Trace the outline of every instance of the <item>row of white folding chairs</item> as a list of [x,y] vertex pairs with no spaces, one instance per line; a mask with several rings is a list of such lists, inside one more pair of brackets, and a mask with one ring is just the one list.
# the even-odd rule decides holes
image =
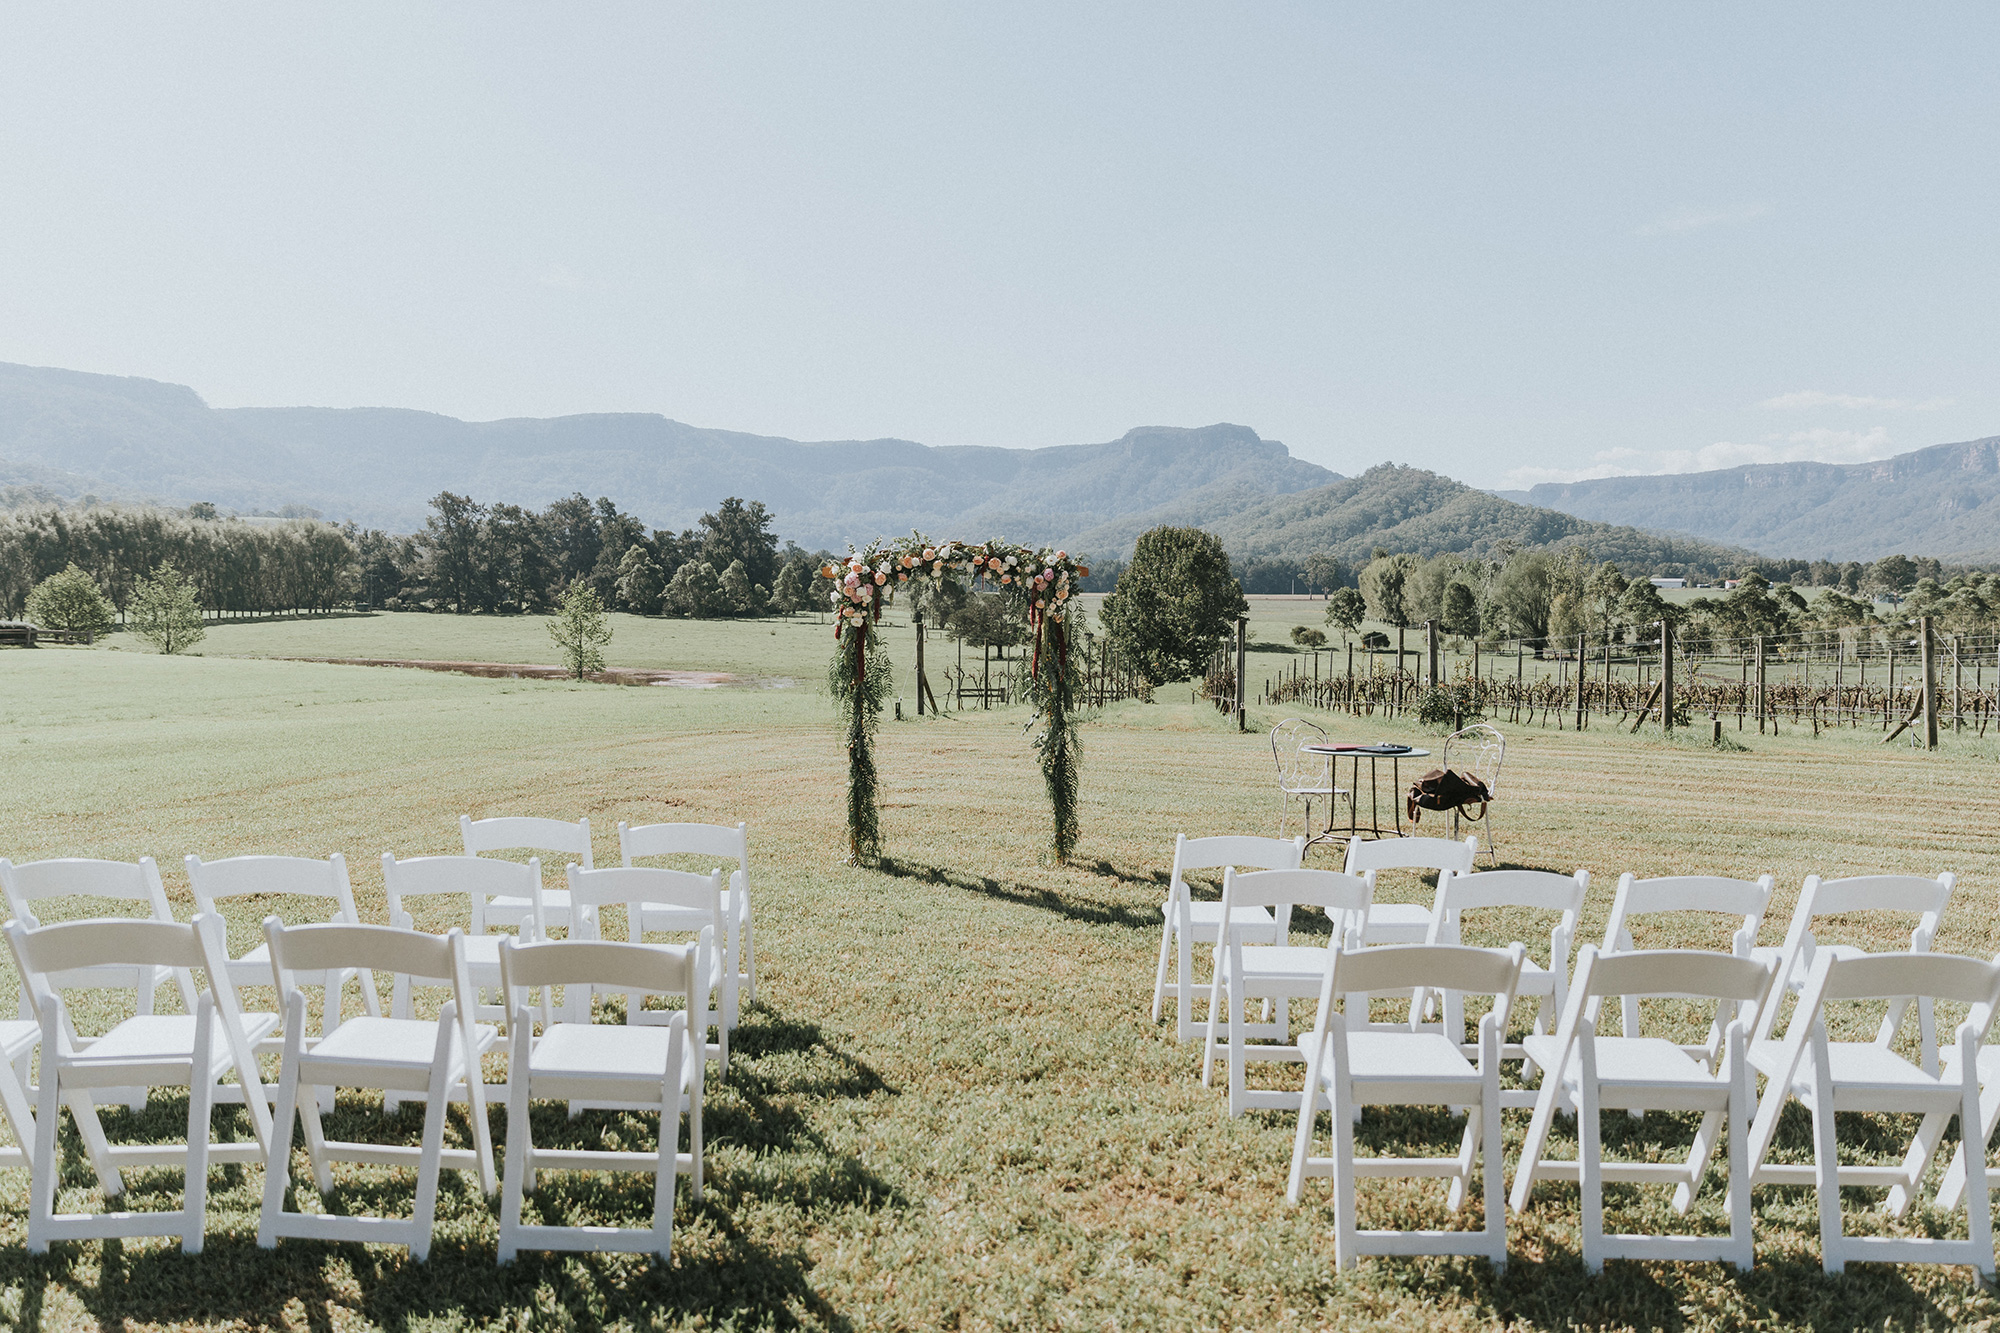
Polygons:
[[[1203,1081],[1212,1073],[1218,1029],[1227,1013],[1232,1114],[1250,1105],[1298,1108],[1300,1117],[1291,1191],[1296,1202],[1305,1174],[1336,1174],[1336,1246],[1344,1253],[1480,1253],[1505,1260],[1497,1155],[1500,1063],[1513,1057],[1543,1077],[1514,1190],[1514,1207],[1524,1209],[1536,1178],[1578,1179],[1583,1190],[1584,1259],[1595,1270],[1607,1257],[1716,1258],[1750,1264],[1749,1184],[1816,1184],[1820,1195],[1823,1263],[1832,1272],[1854,1258],[1969,1263],[1991,1276],[1994,1256],[1985,1205],[1984,1152],[1960,1153],[1937,1197],[1947,1209],[1969,1193],[1968,1240],[1932,1242],[1845,1237],[1838,1208],[1841,1185],[1888,1187],[1888,1210],[1900,1214],[1911,1202],[1953,1113],[1979,1129],[1965,1138],[1982,1146],[2000,1121],[2000,1056],[1980,1056],[2000,993],[2000,960],[1990,963],[1919,952],[1879,955],[1820,948],[1801,979],[1802,997],[1782,1042],[1766,1038],[1786,990],[1773,984],[1792,955],[1778,950],[1751,957],[1739,930],[1736,952],[1583,950],[1554,1035],[1538,1032],[1516,1046],[1502,1044],[1512,1004],[1522,992],[1552,995],[1550,969],[1529,970],[1524,944],[1476,951],[1435,938],[1455,915],[1448,887],[1534,871],[1446,877],[1431,944],[1361,948],[1373,877],[1321,871],[1227,872],[1223,893],[1227,911],[1318,907],[1334,921],[1328,945],[1249,944],[1238,931],[1218,947]],[[1354,1231],[1354,1174],[1453,1175],[1451,1206],[1462,1202],[1475,1154],[1487,1155],[1487,1226],[1482,1232],[1370,1237]],[[1730,1133],[1730,1238],[1606,1236],[1601,1228],[1604,1180],[1673,1182],[1683,1212],[1698,1190],[1726,1114]],[[1363,1103],[1422,1101],[1476,1107],[1458,1157],[1418,1163],[1352,1158],[1352,1119]],[[1687,1164],[1603,1163],[1595,1118],[1600,1109],[1701,1110],[1705,1115]],[[1924,1123],[1898,1166],[1840,1166],[1832,1135],[1834,1109],[1921,1112]],[[1943,1070],[1906,1061],[1891,1049],[1914,997],[1925,1015],[1940,997],[1972,1006]],[[1692,1045],[1642,1035],[1638,1001],[1656,994],[1699,998],[1716,1006],[1709,1041]],[[1810,1168],[1766,1163],[1780,1110],[1794,1096],[1814,1114],[1816,1161]],[[1890,1014],[1871,1043],[1829,1042],[1823,1013],[1828,1000],[1887,998]],[[1303,1061],[1317,1095],[1243,1088],[1243,1064],[1249,1058]],[[1580,1111],[1581,1152],[1575,1161],[1544,1159],[1551,1118],[1560,1109]],[[1386,1026],[1367,1021],[1369,991],[1411,990],[1408,1023]],[[1316,994],[1321,1005],[1312,1037],[1291,1043],[1284,1000]],[[1315,1109],[1333,1103],[1336,1156],[1307,1161]],[[1467,990],[1495,995],[1477,1043],[1464,1043],[1463,996]],[[1610,941],[1625,940],[1637,895],[1629,882],[1614,912]],[[1621,999],[1621,1036],[1597,1035],[1603,1000]],[[1504,987],[1471,962],[1475,956],[1507,960]],[[1754,1069],[1769,1081],[1753,1128]],[[1426,999],[1441,994],[1444,1022],[1424,1022]],[[1243,1020],[1246,1000],[1270,1005],[1260,1024]],[[1496,905],[1490,892],[1462,895],[1455,906]],[[1578,876],[1564,916],[1573,919],[1586,880]],[[1328,1071],[1350,1083],[1346,1094],[1329,1094]],[[1346,1005],[1342,1022],[1330,1022],[1336,996]]]
[[[498,1029],[477,1021],[478,989],[462,929],[438,936],[398,927],[336,923],[286,927],[274,916],[263,921],[265,959],[283,1011],[279,1086],[266,1091],[255,1046],[281,1028],[280,1014],[241,1009],[219,917],[202,912],[189,924],[120,918],[35,926],[11,919],[4,928],[33,1017],[0,1025],[0,1042],[11,1062],[40,1050],[42,1069],[34,1110],[12,1068],[0,1067],[0,1098],[31,1173],[28,1248],[38,1254],[63,1239],[177,1235],[189,1254],[202,1249],[209,1162],[229,1161],[267,1166],[258,1244],[269,1248],[286,1236],[407,1245],[418,1260],[428,1254],[440,1172],[447,1166],[475,1173],[489,1199],[497,1188],[481,1060],[499,1043]],[[496,959],[508,1037],[508,1134],[499,1259],[509,1261],[519,1249],[670,1251],[675,1180],[685,1170],[698,1199],[702,1188],[704,1053],[687,1020],[712,984],[716,935],[710,926],[691,944],[499,940]],[[638,1171],[656,1175],[654,1214],[650,1228],[536,1226],[523,1223],[523,1202],[538,1169]],[[182,1209],[157,1212],[57,1213],[57,1116],[67,1106],[107,1199],[124,1195],[120,1166],[181,1165],[187,1175]],[[412,1216],[398,1219],[288,1209],[293,1130],[301,1124],[317,1188],[331,1192],[333,1161],[416,1167]],[[539,1098],[658,1112],[660,1145],[655,1153],[536,1148],[530,1137],[530,1101]],[[435,1020],[373,1014],[350,1018],[309,1043],[305,987],[317,977],[392,972],[399,987],[442,985],[449,993]],[[171,973],[195,998],[187,1015],[135,1014],[92,1041],[77,1038],[65,992],[156,969]],[[416,1146],[329,1140],[321,1125],[318,1092],[340,1086],[377,1089],[425,1102],[421,1142]],[[112,1145],[96,1112],[100,1090],[179,1086],[190,1089],[186,1145]],[[600,989],[679,999],[664,1025],[591,1023],[589,996]],[[210,1111],[233,1074],[252,1123],[251,1142],[213,1143]],[[466,1103],[474,1147],[444,1148],[445,1117],[456,1096]],[[527,992],[559,987],[584,1001],[561,1016],[529,1005]],[[584,882],[575,901],[605,904]],[[681,1120],[688,1122],[688,1152],[678,1149]]]

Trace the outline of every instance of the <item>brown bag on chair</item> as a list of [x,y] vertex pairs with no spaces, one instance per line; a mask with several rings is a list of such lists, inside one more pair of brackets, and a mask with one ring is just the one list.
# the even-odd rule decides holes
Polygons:
[[1475,804],[1480,806],[1479,814],[1468,816],[1474,819],[1482,818],[1491,799],[1490,791],[1481,779],[1449,769],[1433,769],[1411,783],[1406,799],[1406,812],[1413,825],[1419,824],[1422,810],[1451,811]]

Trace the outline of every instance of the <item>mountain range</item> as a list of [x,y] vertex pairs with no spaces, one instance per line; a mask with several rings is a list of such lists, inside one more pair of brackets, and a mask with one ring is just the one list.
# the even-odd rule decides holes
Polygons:
[[1839,560],[1873,560],[1892,553],[1919,554],[1972,563],[2000,562],[2000,436],[1933,446],[1873,462],[1849,464],[1802,462],[1754,465],[1695,473],[1617,477],[1564,484],[1542,484],[1508,497],[1592,520],[1682,532],[1710,541],[1745,546],[1764,554]]
[[1140,531],[1165,522],[1209,527],[1242,559],[1294,563],[1319,550],[1358,565],[1377,547],[1423,554],[1577,543],[1633,569],[1679,563],[1714,570],[1748,559],[1749,529],[1664,539],[1642,528],[1692,526],[1651,515],[1642,501],[1610,521],[1560,503],[1519,504],[1424,470],[1385,464],[1351,479],[1300,459],[1246,426],[1138,427],[1113,442],[1034,449],[927,446],[902,440],[807,442],[692,426],[652,414],[600,414],[477,422],[406,409],[212,408],[191,388],[142,379],[0,363],[0,498],[146,500],[175,505],[204,501],[248,513],[306,506],[332,518],[407,532],[423,524],[430,496],[447,489],[482,499],[537,506],[572,492],[607,496],[654,527],[685,528],[729,494],[762,501],[775,513],[780,534],[809,548],[841,549],[846,543],[916,529],[1064,543],[1102,558],[1125,555]]

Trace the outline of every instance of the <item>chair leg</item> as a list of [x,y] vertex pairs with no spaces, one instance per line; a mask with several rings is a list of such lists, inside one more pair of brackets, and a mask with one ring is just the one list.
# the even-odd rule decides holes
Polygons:
[[1356,1175],[1354,1169],[1354,1125],[1361,1107],[1349,1104],[1345,1080],[1337,1077],[1335,1083],[1332,1120],[1333,1160],[1335,1195],[1335,1242],[1337,1271],[1354,1269],[1358,1258]]
[[1586,1020],[1579,1025],[1582,1036],[1577,1049],[1580,1070],[1578,1096],[1578,1161],[1581,1221],[1581,1247],[1586,1271],[1600,1275],[1605,1261],[1603,1219],[1600,1105],[1597,1086],[1594,1040],[1590,1022]]
[[517,1254],[517,1232],[520,1227],[531,1147],[529,1132],[531,1081],[529,1072],[530,1040],[526,1027],[516,1024],[509,1059],[509,1080],[507,1090],[508,1121],[501,1203],[498,1263],[510,1263]]
[[[54,1058],[56,1047],[48,1035],[51,1029],[45,1025],[44,1051],[51,1057],[44,1062],[35,1150],[32,1159],[27,1249],[30,1254],[47,1254],[50,1245],[49,1222],[54,1213],[58,1167],[56,1148],[61,1100],[60,1093],[61,1072]],[[86,1114],[91,1114],[86,1098],[73,1106],[72,1113],[80,1126]]]
[[291,1154],[297,1117],[298,1063],[301,1041],[294,1032],[288,1030],[271,1143],[266,1165],[265,1185],[257,1243],[263,1249],[275,1248],[278,1238],[276,1223],[284,1208],[284,1199],[290,1183]]
[[451,1084],[451,1046],[455,1045],[455,1033],[448,1024],[441,1024],[440,1048],[435,1056],[426,1101],[409,1248],[412,1259],[421,1262],[427,1259],[433,1232],[436,1201],[441,1171],[441,1157]]
[[1163,922],[1161,943],[1156,970],[1156,981],[1153,996],[1151,1019],[1155,1023],[1159,1023],[1164,999],[1169,958],[1175,932],[1170,918]]
[[[184,1177],[182,1252],[190,1255],[202,1253],[205,1231],[207,1184],[214,1082],[209,1073],[215,1022],[213,998],[204,995],[198,1006],[189,1091],[188,1152]],[[250,1089],[244,1090],[252,1096],[257,1095]]]
[[1816,1080],[1818,1086],[1811,1111],[1814,1137],[1817,1201],[1820,1226],[1823,1270],[1830,1275],[1844,1272],[1843,1238],[1838,1173],[1837,1143],[1830,1083],[1822,1072]]
[[1974,1138],[1977,1132],[1973,1127],[1982,1123],[1977,1068],[1977,1045],[1968,1031],[1960,1040],[1960,1067],[1963,1083],[1960,1108],[1961,1124],[1961,1154],[1966,1160],[1968,1236],[1976,1256],[1975,1266],[1988,1287],[1995,1283],[1996,1277],[1985,1154],[1985,1138]]

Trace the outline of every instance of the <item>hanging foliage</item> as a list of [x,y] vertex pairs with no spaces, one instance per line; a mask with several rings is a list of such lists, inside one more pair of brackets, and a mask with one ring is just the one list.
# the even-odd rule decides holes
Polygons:
[[1034,646],[1026,693],[1036,712],[1030,726],[1052,808],[1051,850],[1057,859],[1067,859],[1077,843],[1081,752],[1074,728],[1080,661],[1070,653],[1071,618],[1077,590],[1089,571],[1060,549],[1020,547],[1003,541],[935,543],[914,532],[910,537],[873,544],[817,571],[829,583],[838,648],[829,674],[835,699],[845,714],[849,748],[848,824],[851,859],[858,861],[880,854],[877,776],[871,747],[874,730],[890,687],[890,667],[880,647],[878,625],[883,605],[903,585],[928,581],[999,590],[1024,602]]

